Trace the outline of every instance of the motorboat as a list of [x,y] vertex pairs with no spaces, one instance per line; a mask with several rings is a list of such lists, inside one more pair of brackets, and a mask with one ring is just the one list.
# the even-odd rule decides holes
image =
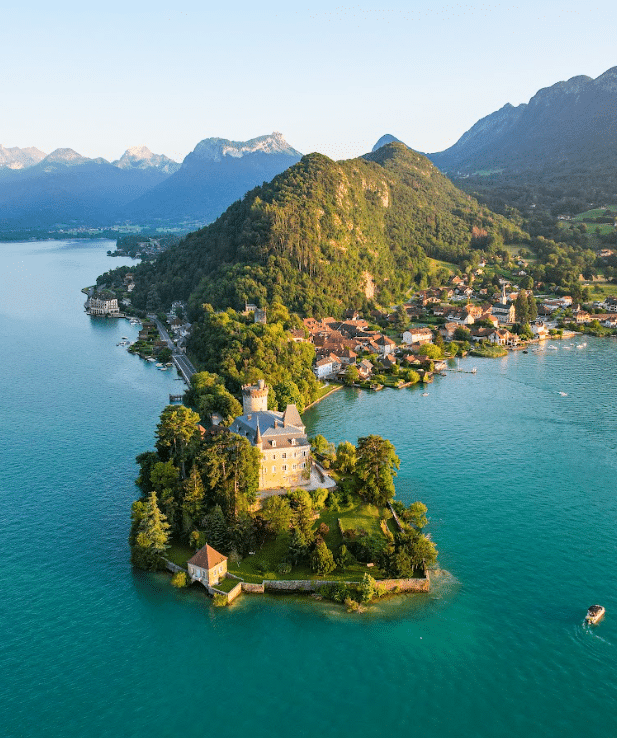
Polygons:
[[605,607],[596,604],[589,607],[587,613],[585,617],[585,621],[590,624],[596,624],[602,619],[605,614]]

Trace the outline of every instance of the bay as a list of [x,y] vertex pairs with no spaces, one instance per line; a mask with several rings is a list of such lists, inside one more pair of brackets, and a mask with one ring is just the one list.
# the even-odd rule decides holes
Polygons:
[[[0,734],[8,736],[201,736],[371,735],[386,731],[452,736],[520,736],[534,729],[547,736],[578,736],[584,731],[611,734],[617,720],[617,598],[615,592],[617,503],[615,497],[617,409],[616,341],[588,339],[584,349],[556,342],[557,351],[460,362],[462,369],[477,365],[477,375],[452,373],[428,387],[428,397],[416,388],[370,394],[342,389],[305,413],[308,430],[337,442],[376,432],[392,440],[402,461],[396,491],[405,502],[421,498],[428,506],[441,565],[449,573],[436,579],[432,594],[387,599],[359,618],[306,598],[243,597],[227,610],[214,609],[201,591],[175,592],[165,575],[145,575],[130,568],[126,541],[130,503],[134,497],[135,455],[152,447],[158,414],[181,383],[116,346],[121,337],[137,333],[126,321],[94,320],[84,314],[82,288],[105,270],[131,261],[107,258],[110,242],[0,243],[0,326],[4,359],[0,421],[0,535],[1,545]],[[586,608],[597,601],[608,608],[604,622],[592,630],[581,625]]]

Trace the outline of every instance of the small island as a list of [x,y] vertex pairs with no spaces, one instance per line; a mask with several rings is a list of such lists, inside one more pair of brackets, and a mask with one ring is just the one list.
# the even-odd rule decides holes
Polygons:
[[[435,544],[425,532],[427,507],[418,501],[407,507],[395,499],[394,477],[400,464],[392,443],[376,435],[359,438],[356,445],[343,441],[336,448],[322,436],[309,439],[295,404],[289,403],[283,412],[268,408],[269,389],[263,380],[242,387],[243,406],[219,384],[216,392],[227,395],[228,416],[213,413],[209,424],[202,423],[199,414],[187,406],[170,405],[163,411],[157,429],[156,450],[139,455],[140,474],[137,481],[142,497],[133,504],[130,540],[133,565],[151,571],[168,569],[174,573],[172,584],[179,587],[202,585],[217,605],[226,605],[242,592],[307,592],[345,605],[351,612],[377,597],[398,592],[428,592],[430,585],[428,570],[438,559]],[[196,404],[214,390],[202,377],[192,382],[193,392],[187,394]]]

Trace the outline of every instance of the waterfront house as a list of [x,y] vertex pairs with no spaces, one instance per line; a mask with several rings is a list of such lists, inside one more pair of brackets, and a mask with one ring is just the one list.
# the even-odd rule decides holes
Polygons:
[[206,544],[189,559],[187,563],[188,574],[192,582],[198,581],[209,587],[214,587],[226,576],[227,570],[227,557],[223,555],[207,544]]
[[87,312],[91,315],[118,317],[120,312],[117,298],[113,293],[104,291],[98,291],[93,293],[86,303]]
[[373,365],[368,359],[364,359],[359,363],[358,367],[360,378],[364,379],[368,379],[371,375],[373,370]]

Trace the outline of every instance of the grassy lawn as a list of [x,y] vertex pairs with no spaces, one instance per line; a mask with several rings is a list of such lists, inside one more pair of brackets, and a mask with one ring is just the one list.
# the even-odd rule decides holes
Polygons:
[[238,584],[239,584],[238,580],[230,578],[226,578],[222,580],[216,585],[214,585],[216,589],[220,590],[224,592],[228,593]]
[[478,347],[474,348],[470,351],[470,355],[479,357],[490,358],[496,358],[506,356],[508,352],[504,347],[495,345],[496,346],[490,346]]
[[188,559],[189,559],[194,555],[195,551],[186,544],[174,541],[172,541],[170,547],[167,551],[165,557],[166,558],[173,563],[186,569]]
[[[261,548],[256,551],[254,555],[248,556],[237,566],[229,567],[229,572],[249,582],[260,583],[264,580],[271,579],[287,580],[292,579],[320,579],[306,564],[293,567],[291,573],[283,574],[278,572],[279,563],[287,556],[290,536],[287,532],[275,538],[267,539]],[[379,523],[381,517],[391,518],[390,510],[381,510],[375,506],[357,502],[340,511],[334,512],[327,510],[322,511],[319,518],[314,525],[314,530],[323,522],[330,528],[324,539],[335,555],[343,540],[336,521],[340,518],[344,530],[352,529],[363,530],[372,535],[383,535]],[[324,579],[335,581],[360,581],[367,570],[374,578],[382,575],[376,567],[367,567],[366,564],[356,563],[342,572],[338,569]]]

